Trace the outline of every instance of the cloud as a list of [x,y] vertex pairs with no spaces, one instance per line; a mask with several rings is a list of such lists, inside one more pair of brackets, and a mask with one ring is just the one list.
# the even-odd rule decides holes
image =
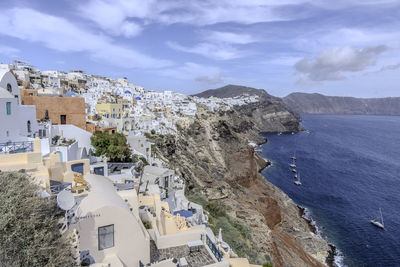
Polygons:
[[[267,1],[257,0],[221,0],[217,1],[209,0],[195,0],[191,1],[183,0],[166,1],[160,0],[91,0],[78,5],[78,9],[81,16],[92,21],[108,32],[113,32],[116,26],[118,27],[130,19],[142,19],[148,22],[155,22],[163,24],[168,24],[183,23],[195,25],[210,25],[219,23],[232,22],[243,24],[249,24],[263,22],[290,20],[300,16],[296,13],[283,13],[278,10],[281,6],[296,5],[309,2],[305,0],[271,0]],[[113,33],[118,35],[118,31]]]
[[217,74],[222,72],[219,68],[212,66],[199,64],[191,62],[187,62],[182,65],[176,67],[172,67],[163,69],[157,71],[157,73],[163,76],[177,78],[175,79],[186,80],[194,80],[199,77],[204,76],[208,77],[213,76],[217,73]]
[[93,22],[103,30],[112,35],[121,35],[129,38],[140,34],[142,30],[142,26],[135,22],[131,21],[132,18],[138,18],[143,19],[151,16],[152,11],[157,9],[155,5],[157,1],[153,0],[140,1],[140,0],[91,0],[78,6],[78,13],[84,18]]
[[258,40],[252,36],[248,34],[238,33],[229,32],[213,31],[209,31],[204,34],[204,39],[210,41],[214,42],[218,42],[234,44],[247,44],[257,42]]
[[393,70],[400,69],[400,62],[399,64],[387,65],[382,67],[378,72],[381,72],[389,70]]
[[211,85],[219,84],[224,82],[224,78],[223,80],[224,75],[221,71],[214,76],[200,76],[196,78],[195,77],[195,81],[208,84]]
[[30,42],[40,43],[46,47],[61,52],[86,52],[91,58],[110,63],[117,66],[128,68],[157,68],[169,66],[171,62],[164,60],[155,58],[141,53],[133,49],[116,44],[108,37],[100,34],[96,34],[84,28],[71,23],[66,19],[46,14],[31,9],[21,8],[13,8],[15,9],[5,10],[0,14],[0,34],[13,37]]
[[375,61],[377,57],[388,49],[385,45],[379,45],[381,46],[368,47],[361,49],[356,49],[349,47],[341,47],[323,51],[322,53],[313,58],[304,58],[297,62],[294,66],[298,73],[313,81],[336,80],[344,79],[345,77],[343,74],[347,72],[357,72],[362,71],[371,66],[375,65]]
[[5,56],[10,58],[14,58],[20,55],[20,50],[13,47],[12,47],[5,45],[0,45],[0,54],[1,54]]
[[192,47],[186,47],[174,42],[169,41],[167,44],[170,48],[180,51],[190,53],[201,55],[208,58],[216,60],[228,60],[243,57],[248,54],[246,52],[239,50],[232,46],[228,44],[220,43],[221,44],[203,42],[196,45]]

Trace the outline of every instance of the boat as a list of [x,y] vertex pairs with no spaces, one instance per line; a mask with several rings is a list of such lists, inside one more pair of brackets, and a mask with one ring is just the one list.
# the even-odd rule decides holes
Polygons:
[[292,169],[292,172],[296,173],[298,171],[296,169]]
[[276,135],[280,136],[282,133],[283,132],[280,132]]
[[294,176],[294,178],[297,178],[298,177],[297,172]]
[[301,183],[300,178],[300,172],[298,175],[298,178],[297,177],[296,175],[295,178],[297,178],[297,179],[295,179],[294,183],[299,186],[303,184]]
[[383,218],[381,210],[381,208],[378,210],[380,211],[381,221],[375,220],[374,219],[370,220],[371,224],[372,224],[377,227],[383,229],[385,229],[384,225]]
[[297,159],[296,156],[296,152],[294,152],[293,156],[291,158],[292,160],[296,160]]
[[296,168],[295,162],[294,159],[293,159],[291,164],[288,165],[292,168]]

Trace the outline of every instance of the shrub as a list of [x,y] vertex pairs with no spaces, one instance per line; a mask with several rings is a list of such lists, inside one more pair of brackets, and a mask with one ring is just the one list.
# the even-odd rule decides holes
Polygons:
[[224,205],[220,202],[218,201],[208,202],[205,207],[205,209],[209,212],[211,216],[216,217],[221,217],[226,216],[226,213]]
[[150,221],[146,221],[145,223],[144,221],[144,225],[146,229],[152,229],[152,223]]
[[91,139],[91,143],[95,149],[94,156],[105,156],[111,161],[119,162],[123,161],[127,161],[131,156],[131,151],[126,138],[122,133],[115,133],[111,134],[104,132],[97,132],[92,135]]
[[145,159],[143,156],[139,157],[139,158],[143,163],[144,167],[145,166],[149,165],[148,161],[146,159],[146,157]]
[[134,154],[133,154],[131,159],[133,163],[134,163],[138,162],[139,158],[138,155]]
[[40,189],[35,185],[31,183],[31,179],[26,174],[13,172],[5,172],[0,174],[0,266],[74,266],[74,261],[72,255],[72,247],[70,242],[60,234],[58,226],[58,220],[65,214],[61,210],[57,208],[55,199],[51,198],[42,198],[38,196]]

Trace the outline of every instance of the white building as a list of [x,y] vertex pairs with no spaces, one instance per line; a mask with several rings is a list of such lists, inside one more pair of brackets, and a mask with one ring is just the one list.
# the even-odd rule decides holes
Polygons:
[[77,229],[80,235],[79,242],[79,252],[87,251],[87,257],[92,259],[92,263],[101,263],[107,266],[139,266],[150,263],[150,237],[139,217],[137,198],[136,191],[132,190],[116,191],[112,183],[106,177],[91,174],[84,176],[90,186],[90,190],[87,195],[80,203],[71,222],[71,228]]
[[36,110],[35,106],[23,105],[20,104],[20,91],[15,78],[11,72],[4,70],[0,70],[0,120],[1,124],[0,133],[0,143],[9,142],[15,142],[28,141],[30,137],[35,137],[38,131],[38,126],[36,118]]

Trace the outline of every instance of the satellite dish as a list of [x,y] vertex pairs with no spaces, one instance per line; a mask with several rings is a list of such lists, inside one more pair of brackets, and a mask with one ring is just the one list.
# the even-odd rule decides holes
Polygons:
[[70,191],[62,190],[57,196],[57,203],[59,207],[60,208],[67,211],[68,210],[69,210],[74,206],[75,202],[75,200],[73,195]]

